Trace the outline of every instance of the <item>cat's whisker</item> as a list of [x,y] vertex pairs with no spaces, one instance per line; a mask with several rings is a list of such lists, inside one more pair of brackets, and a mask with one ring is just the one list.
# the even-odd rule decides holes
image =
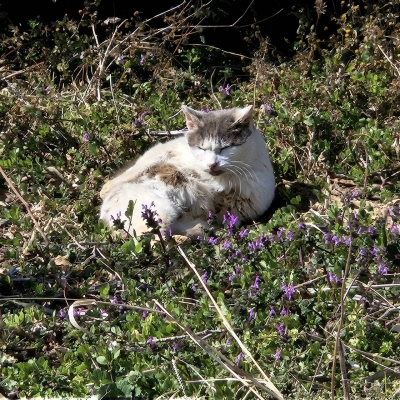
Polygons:
[[[237,179],[239,182],[239,198],[241,195],[241,180],[239,176],[235,171],[236,170],[227,168]],[[235,186],[235,191],[234,196],[236,193],[236,183]],[[230,165],[231,168],[235,166],[231,165]]]
[[[239,181],[240,186],[239,195],[240,197],[241,191],[241,186],[240,179],[236,172],[232,169],[227,168],[227,170],[231,172]],[[234,188],[234,192],[233,196],[237,195],[236,194],[236,186],[237,186],[235,182]]]
[[243,176],[247,177],[245,178],[250,180],[250,176],[248,176],[245,170],[241,167],[235,165],[231,165],[231,168],[236,168],[236,169],[240,175],[245,175]]
[[230,160],[230,163],[237,163],[242,165],[242,168],[246,170],[254,179],[255,180],[259,183],[259,180],[257,176],[252,167],[248,164],[238,160]]

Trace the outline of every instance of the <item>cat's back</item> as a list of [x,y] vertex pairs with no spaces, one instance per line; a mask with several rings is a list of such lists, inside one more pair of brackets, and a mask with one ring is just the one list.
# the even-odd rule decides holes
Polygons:
[[177,166],[185,164],[191,160],[190,150],[185,137],[182,136],[163,143],[159,143],[152,147],[143,154],[132,167],[125,171],[125,173],[130,173],[135,172],[140,173],[155,165],[170,164]]

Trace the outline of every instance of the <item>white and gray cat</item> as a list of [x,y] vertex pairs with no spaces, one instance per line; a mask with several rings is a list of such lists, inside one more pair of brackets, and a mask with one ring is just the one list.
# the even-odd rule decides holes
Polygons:
[[[275,179],[268,151],[262,133],[255,128],[252,120],[253,106],[207,112],[197,111],[183,105],[188,130],[184,136],[156,145],[143,154],[134,165],[105,184],[100,193],[103,203],[101,207],[100,217],[107,225],[112,226],[112,220],[122,213],[122,221],[130,199],[136,202],[129,231],[140,235],[149,229],[142,217],[142,205],[150,206],[153,202],[163,229],[171,229],[173,234],[189,236],[196,236],[202,233],[202,228],[206,226],[209,211],[221,218],[228,211],[239,217],[239,221],[257,219],[268,209],[274,197]],[[128,222],[124,226],[128,230]]]

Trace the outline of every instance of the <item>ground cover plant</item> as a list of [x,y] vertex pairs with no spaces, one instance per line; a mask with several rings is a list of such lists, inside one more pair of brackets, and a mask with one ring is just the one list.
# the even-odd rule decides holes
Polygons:
[[[387,399],[399,396],[399,310],[400,216],[398,175],[400,171],[399,116],[400,5],[395,2],[342,2],[340,11],[331,17],[337,31],[323,40],[315,31],[326,10],[325,3],[317,0],[313,9],[298,8],[299,28],[292,59],[279,58],[255,25],[249,28],[247,40],[257,43],[257,51],[249,58],[194,44],[190,39],[213,8],[197,2],[184,3],[158,16],[165,26],[156,28],[136,15],[125,21],[99,21],[96,16],[96,4],[86,4],[80,22],[66,18],[46,27],[34,20],[26,33],[11,23],[2,27],[0,70],[0,228],[1,394],[7,398],[39,397],[158,398],[188,398]],[[156,204],[144,205],[143,216],[149,224],[149,233],[141,237],[114,233],[98,221],[100,187],[114,172],[159,140],[166,140],[184,126],[181,103],[203,110],[254,104],[256,126],[265,133],[278,180],[277,203],[263,221],[236,228],[234,215],[227,213],[222,226],[209,214],[209,229],[196,241],[186,241],[158,229]],[[114,225],[120,229],[138,204],[115,216]]]

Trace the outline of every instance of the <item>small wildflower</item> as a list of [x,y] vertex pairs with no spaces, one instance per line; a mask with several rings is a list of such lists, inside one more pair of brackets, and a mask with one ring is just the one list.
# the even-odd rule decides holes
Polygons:
[[111,302],[116,304],[120,301],[118,301],[118,297],[115,295],[111,301]]
[[227,239],[223,242],[222,246],[224,250],[229,250],[227,249],[231,248],[231,244]]
[[218,244],[218,239],[214,237],[210,237],[208,241],[208,243],[214,245]]
[[261,108],[261,111],[268,115],[270,115],[272,111],[272,107],[270,103],[264,103],[266,104],[262,104],[260,108]]
[[235,273],[237,276],[241,276],[242,275],[241,272],[241,268],[238,266],[236,266],[235,269]]
[[120,210],[119,213],[118,211],[115,218],[112,214],[110,217],[110,220],[114,222],[115,221],[117,221],[121,219],[122,213]]
[[179,344],[173,344],[172,346],[172,350],[175,352],[177,352],[179,348]]
[[285,241],[284,240],[283,234],[285,230],[284,228],[279,228],[276,234],[277,234],[277,235],[281,242]]
[[142,319],[146,319],[148,315],[148,312],[145,310],[143,310],[142,315]]
[[337,235],[333,235],[331,238],[331,239],[334,243],[335,247],[336,246],[340,243],[340,239]]
[[324,241],[326,245],[329,245],[331,242],[331,234],[329,233],[324,233]]
[[289,286],[289,288],[283,281],[281,285],[281,286],[285,293],[289,301],[291,301],[295,292],[294,286],[292,282]]
[[270,306],[270,308],[269,315],[272,316],[276,316],[276,312],[273,306]]
[[336,284],[340,284],[340,280],[339,277],[338,277],[331,271],[329,271],[328,274],[328,278],[330,282],[334,282]]
[[191,288],[193,291],[197,291],[197,287],[196,284],[193,283],[191,286]]
[[228,281],[231,282],[233,281],[234,277],[235,276],[231,273],[229,273],[228,277]]
[[274,355],[274,358],[278,360],[281,358],[281,351],[279,350],[278,349]]
[[156,218],[158,215],[155,209],[153,210],[151,209],[155,207],[154,202],[152,202],[148,208],[148,206],[143,204],[142,207],[141,218],[146,222],[146,226],[147,226],[154,229],[159,227],[162,222],[161,218]]
[[128,60],[124,59],[122,55],[119,55],[117,58],[118,63],[123,64]]
[[228,337],[226,340],[225,345],[226,346],[230,345],[231,341],[231,338]]
[[259,276],[257,275],[253,284],[251,287],[251,288],[255,290],[259,290],[259,285],[261,280]]
[[219,89],[219,91],[225,95],[225,96],[229,96],[230,95],[230,91],[229,91],[231,87],[231,86],[232,85],[228,84],[224,87],[225,86],[220,86]]
[[240,352],[235,359],[235,362],[234,363],[238,366],[242,360],[243,358],[244,357],[242,352]]
[[285,325],[282,323],[280,323],[277,329],[280,336],[283,336],[285,332]]
[[300,230],[304,230],[306,227],[304,223],[302,222],[301,221],[298,225],[298,229]]
[[381,263],[380,263],[378,268],[378,272],[382,275],[386,275],[388,272],[388,267],[384,265]]
[[239,232],[239,235],[241,239],[242,239],[249,234],[249,230],[247,228]]
[[288,315],[288,310],[283,307],[281,313],[281,315],[286,316],[284,315]]
[[345,245],[349,246],[351,242],[351,237],[347,237],[347,236],[343,234],[342,237],[342,241]]
[[205,271],[201,278],[202,278],[203,283],[206,284],[207,284],[208,276],[208,275],[207,271]]
[[294,236],[292,231],[290,230],[288,230],[287,233],[287,237],[289,241],[293,241],[294,240]]
[[248,316],[247,321],[251,321],[253,318],[255,314],[255,307],[251,308],[248,312]]
[[149,337],[146,343],[149,344],[150,348],[154,348],[156,345],[152,336],[149,336]]
[[230,229],[234,228],[239,219],[239,218],[228,211],[223,216],[223,223],[227,224]]
[[90,136],[88,132],[84,132],[82,136],[84,141],[87,142],[90,140]]
[[61,309],[59,313],[59,317],[60,319],[64,319],[67,315],[67,314],[64,309]]

